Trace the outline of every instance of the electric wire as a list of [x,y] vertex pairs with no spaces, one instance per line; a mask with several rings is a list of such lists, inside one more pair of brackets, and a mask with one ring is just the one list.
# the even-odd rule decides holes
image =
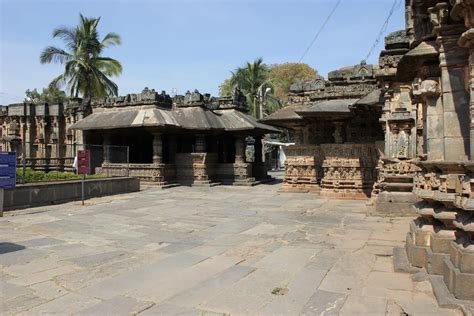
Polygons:
[[372,54],[375,48],[376,48],[380,41],[382,37],[385,33],[387,29],[389,21],[396,9],[400,6],[401,2],[401,0],[394,0],[394,1],[388,15],[381,28],[378,34],[376,39],[365,58],[365,60],[369,60],[368,59]]
[[311,42],[304,52],[300,58],[298,62],[301,62],[313,45],[323,30],[338,7],[342,0],[338,0],[331,11],[327,17],[324,22],[318,30]]

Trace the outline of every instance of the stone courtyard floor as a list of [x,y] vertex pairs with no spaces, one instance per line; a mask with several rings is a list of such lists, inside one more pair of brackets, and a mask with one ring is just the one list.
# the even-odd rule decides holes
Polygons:
[[278,193],[279,184],[250,187],[221,186],[212,188],[180,187],[164,190],[145,188],[141,192],[89,200],[83,208],[78,202],[7,213],[0,221],[0,314],[41,314],[118,315],[136,314],[145,315],[169,314],[190,315],[273,315],[277,314],[288,315],[458,315],[457,311],[438,308],[429,281],[413,282],[409,274],[393,273],[392,247],[403,245],[410,218],[371,217],[366,215],[365,201],[328,200],[312,194],[292,194]]

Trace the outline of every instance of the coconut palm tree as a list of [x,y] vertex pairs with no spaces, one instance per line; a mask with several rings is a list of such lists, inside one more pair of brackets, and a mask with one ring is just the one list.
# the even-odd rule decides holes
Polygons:
[[256,118],[261,119],[265,110],[265,106],[270,111],[274,110],[276,98],[272,98],[271,95],[274,90],[274,86],[272,82],[269,78],[269,68],[263,62],[262,58],[257,58],[253,63],[247,62],[245,66],[236,69],[232,74],[231,81],[232,85],[237,85],[240,89],[247,97],[247,101],[250,107],[251,114]]
[[108,47],[122,44],[120,36],[114,33],[108,33],[101,40],[97,28],[100,18],[87,18],[80,14],[80,24],[74,28],[62,27],[53,30],[53,38],[60,38],[65,42],[66,49],[49,46],[44,49],[40,56],[40,61],[42,64],[49,63],[59,63],[64,65],[64,72],[52,80],[50,85],[59,88],[66,87],[71,97],[77,97],[82,96],[86,101],[89,106],[92,97],[101,97],[113,95],[117,95],[118,91],[117,85],[108,78],[111,76],[118,76],[122,71],[122,67],[119,61],[111,58],[102,56],[103,50]]

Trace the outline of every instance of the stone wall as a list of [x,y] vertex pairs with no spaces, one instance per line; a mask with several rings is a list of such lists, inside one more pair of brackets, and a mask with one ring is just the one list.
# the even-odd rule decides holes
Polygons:
[[320,145],[296,145],[285,148],[286,162],[286,170],[284,179],[284,183],[281,190],[284,192],[321,192],[321,195],[325,196],[341,198],[367,198],[370,194],[371,189],[376,177],[376,167],[379,155],[375,144],[324,144]]
[[315,145],[311,146],[305,145],[296,145],[283,148],[286,156],[284,182],[281,190],[284,192],[320,192],[320,181],[322,177],[322,168],[323,154],[320,146]]
[[[64,203],[81,199],[81,190],[82,181],[78,180],[73,181],[53,182],[17,185],[15,189],[4,189],[4,210],[12,210],[47,205]],[[140,191],[140,181],[138,178],[126,177],[119,178],[97,179],[87,179],[84,186],[86,199],[96,197]]]

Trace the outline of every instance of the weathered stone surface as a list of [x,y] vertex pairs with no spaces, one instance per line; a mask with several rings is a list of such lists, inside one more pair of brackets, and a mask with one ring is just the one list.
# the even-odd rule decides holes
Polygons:
[[347,296],[343,294],[334,293],[321,290],[317,290],[309,300],[302,310],[302,315],[339,315],[340,310],[343,305],[345,301]]
[[93,199],[92,204],[83,207],[76,203],[46,207],[6,214],[0,223],[0,239],[12,243],[46,238],[65,242],[42,246],[43,241],[32,242],[36,249],[28,248],[1,254],[0,259],[8,254],[8,265],[1,267],[0,294],[7,293],[0,306],[6,314],[64,313],[85,314],[98,314],[130,312],[196,315],[231,314],[313,314],[325,311],[329,314],[362,310],[352,300],[346,301],[347,295],[359,295],[366,305],[375,305],[370,311],[376,310],[380,301],[390,299],[417,312],[424,306],[434,313],[442,313],[435,301],[424,298],[418,306],[410,297],[417,293],[431,294],[428,286],[416,287],[408,275],[397,279],[388,257],[375,255],[373,247],[389,247],[402,241],[409,219],[366,216],[365,201],[328,200],[308,195],[299,196],[296,204],[293,196],[278,193],[279,184],[273,186],[236,188],[215,187],[212,192],[205,188],[179,187],[165,191],[149,188],[137,193]]

